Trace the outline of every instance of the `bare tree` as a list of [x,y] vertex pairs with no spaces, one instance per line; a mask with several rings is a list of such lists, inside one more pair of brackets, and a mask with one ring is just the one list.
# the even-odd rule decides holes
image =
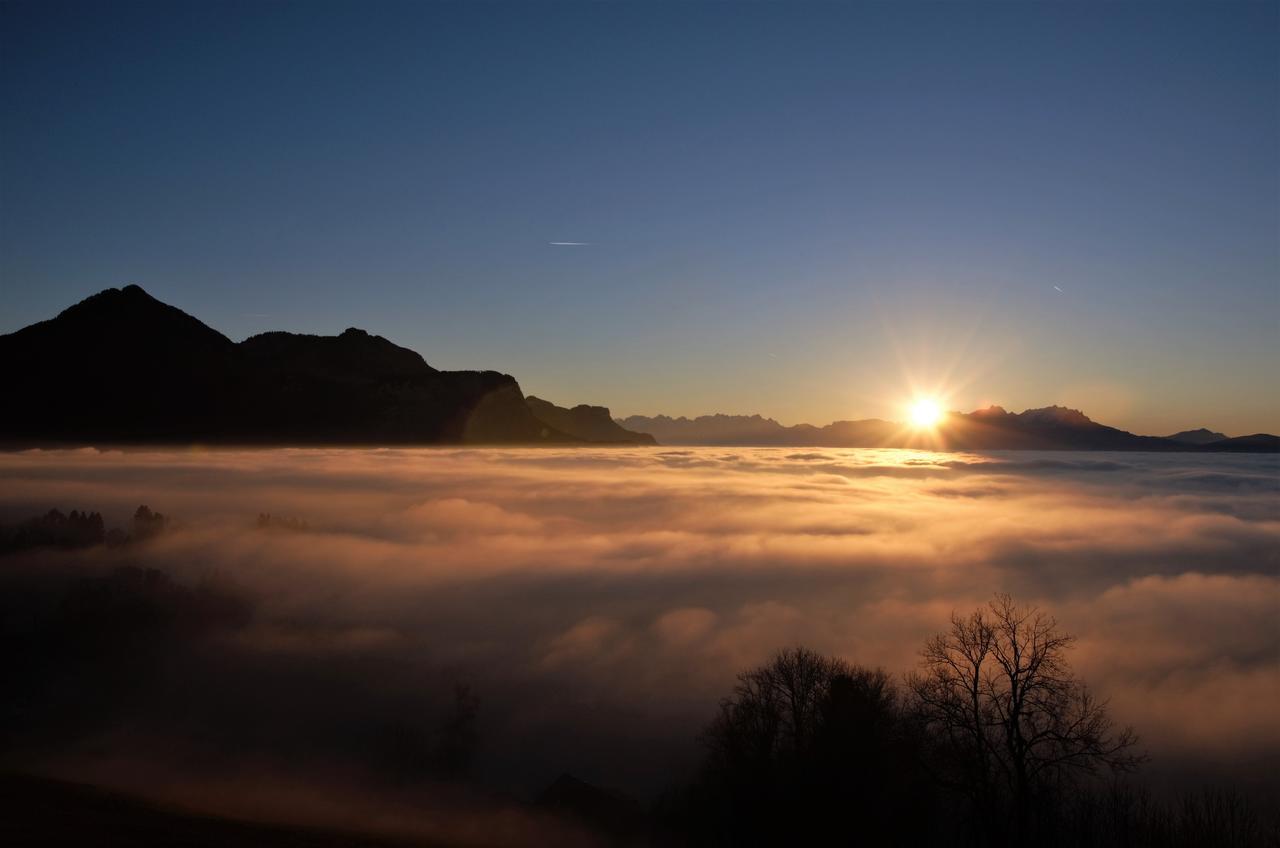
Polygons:
[[1011,826],[1015,840],[1028,836],[1035,804],[1055,794],[1066,783],[1100,770],[1129,771],[1143,759],[1132,751],[1138,739],[1131,728],[1115,729],[1103,702],[1099,701],[1073,675],[1065,656],[1075,639],[1059,630],[1056,621],[1036,608],[1017,606],[1009,595],[998,594],[988,606],[964,618],[953,614],[950,631],[931,638],[921,653],[921,672],[907,678],[920,718],[938,747],[934,761],[941,763],[951,784],[968,792],[992,837]]
[[889,674],[797,647],[778,652],[768,663],[743,673],[703,735],[709,751],[698,786],[708,809],[717,810],[698,841],[738,844],[779,844],[858,839],[871,844],[888,844],[890,836],[900,841],[904,819],[926,820],[915,814],[923,800],[920,785],[926,778],[917,767],[915,736],[901,719],[900,698]]
[[805,749],[811,738],[832,679],[853,674],[855,670],[841,659],[820,655],[801,646],[781,651],[767,664],[740,674],[732,695],[721,702],[719,715],[704,735],[713,751],[771,759],[779,755],[786,755]]

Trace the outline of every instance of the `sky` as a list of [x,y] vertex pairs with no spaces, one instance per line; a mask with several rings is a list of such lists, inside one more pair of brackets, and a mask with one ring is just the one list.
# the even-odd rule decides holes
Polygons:
[[617,414],[763,413],[788,423],[901,416],[913,393],[939,394],[948,407],[1072,405],[1107,423],[1153,434],[1206,425],[1232,435],[1280,429],[1280,4],[679,3],[261,3],[3,3],[0,17],[0,333],[43,319],[102,288],[135,283],[238,340],[269,329],[331,334],[355,325],[416,350],[437,368],[492,368],[515,374],[525,391],[562,404],[606,404]]

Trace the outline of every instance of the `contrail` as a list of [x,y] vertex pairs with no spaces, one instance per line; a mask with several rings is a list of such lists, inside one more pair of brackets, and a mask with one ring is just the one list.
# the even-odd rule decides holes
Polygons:
[[591,244],[586,242],[569,242],[549,242],[550,245],[555,246],[585,246]]

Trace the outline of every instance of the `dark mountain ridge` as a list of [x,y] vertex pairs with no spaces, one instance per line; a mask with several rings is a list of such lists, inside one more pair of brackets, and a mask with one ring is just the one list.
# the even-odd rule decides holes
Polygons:
[[663,444],[682,445],[898,448],[946,450],[998,450],[1019,449],[1066,450],[1280,452],[1280,437],[1264,434],[1199,442],[1138,435],[1094,422],[1078,410],[1054,406],[1011,413],[997,405],[968,413],[949,413],[934,431],[921,431],[902,424],[876,419],[837,422],[821,427],[805,424],[786,426],[758,415],[709,415],[696,418],[634,415],[618,420],[621,426],[650,433]]
[[0,361],[6,365],[6,414],[0,417],[0,441],[11,445],[114,443],[307,444],[684,444],[813,447],[899,447],[947,450],[1052,449],[1101,450],[1278,452],[1280,439],[1267,433],[1231,438],[1203,429],[1163,437],[1141,436],[1094,422],[1079,411],[1056,406],[1011,413],[999,407],[948,415],[936,430],[919,430],[879,419],[785,426],[762,416],[705,415],[696,419],[634,416],[614,421],[605,407],[583,405],[567,408],[524,394],[513,377],[494,371],[441,371],[430,366],[418,353],[353,327],[334,337],[268,331],[236,343],[185,312],[156,300],[136,285],[96,293],[52,318],[0,337]]
[[47,320],[0,337],[0,360],[6,364],[8,409],[0,424],[0,438],[10,443],[341,443],[366,444],[503,443],[572,443],[589,440],[560,430],[533,415],[515,378],[495,371],[441,371],[429,366],[419,354],[353,327],[335,337],[273,332],[256,335],[238,344],[189,315],[150,296],[137,285],[102,291]]
[[612,417],[608,408],[583,404],[570,408],[561,407],[540,398],[531,395],[525,398],[525,402],[536,417],[551,428],[585,441],[603,443],[655,445],[655,440],[650,434],[633,432],[620,426]]
[[1164,437],[1170,440],[1190,444],[1202,445],[1229,439],[1225,434],[1213,431],[1206,428],[1200,428],[1192,430],[1183,431]]

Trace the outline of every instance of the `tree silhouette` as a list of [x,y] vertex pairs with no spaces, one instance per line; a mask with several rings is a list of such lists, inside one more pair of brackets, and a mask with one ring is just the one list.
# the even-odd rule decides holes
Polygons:
[[66,549],[84,548],[103,543],[105,539],[103,516],[96,512],[82,512],[73,509],[68,515],[56,509],[51,509],[46,514],[28,519],[13,527],[0,526],[0,553],[10,552],[39,547],[54,547]]
[[799,647],[781,651],[768,663],[743,673],[703,735],[709,753],[692,803],[700,840],[741,844],[781,844],[818,840],[846,843],[861,840],[884,844],[896,843],[924,817],[911,814],[931,797],[915,752],[919,745],[912,726],[904,719],[898,692],[886,672],[864,668]]
[[164,532],[169,520],[161,513],[152,511],[147,505],[140,505],[134,513],[132,524],[133,529],[132,538],[136,541],[141,541],[156,537]]
[[1128,772],[1143,760],[1132,751],[1138,738],[1131,728],[1116,730],[1105,708],[1072,673],[1065,656],[1075,638],[1060,631],[1055,620],[1034,607],[1018,606],[1007,594],[998,594],[990,604],[966,617],[952,616],[950,630],[929,640],[921,653],[921,672],[907,678],[918,715],[932,743],[932,759],[944,782],[968,794],[977,814],[977,823],[988,841],[1024,841],[1034,835],[1036,809],[1054,804],[1069,783],[1103,769]]

